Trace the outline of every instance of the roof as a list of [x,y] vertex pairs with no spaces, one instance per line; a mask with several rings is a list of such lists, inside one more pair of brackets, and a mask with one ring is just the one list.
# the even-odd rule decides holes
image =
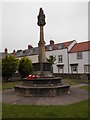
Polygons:
[[[0,52],[0,59],[3,58],[5,58],[6,55],[5,52]],[[10,54],[11,53],[7,53],[8,57]]]
[[46,51],[50,51],[49,47],[52,46],[54,48],[51,50],[58,50],[67,48],[71,43],[75,41],[76,40],[71,40],[73,41],[64,42],[51,45],[49,44],[50,45],[46,45]]
[[70,51],[71,53],[78,52],[90,51],[90,41],[85,41],[87,42],[83,42],[77,43],[72,47]]
[[20,57],[33,55],[38,55],[39,51],[38,47],[34,47],[36,48],[26,49],[16,53],[16,57]]
[[[72,41],[65,42],[56,44],[49,45],[51,44],[45,46],[45,50],[48,51],[58,50],[67,48],[74,40]],[[20,57],[34,55],[38,55],[39,54],[39,50],[38,47],[34,47],[34,48],[23,50],[19,52],[16,53],[16,57]],[[51,47],[53,48],[50,48]]]
[[[45,50],[48,51],[58,50],[67,48],[74,40],[72,41],[65,42],[54,44],[50,44],[45,46]],[[38,47],[33,47],[35,48],[27,49],[23,50],[19,52],[16,52],[16,57],[20,57],[34,55],[38,55],[39,54],[39,50]],[[2,53],[2,57],[5,57],[5,53]]]
[[64,48],[66,48],[73,42],[74,42],[74,41],[75,40],[66,42],[62,43],[64,44]]

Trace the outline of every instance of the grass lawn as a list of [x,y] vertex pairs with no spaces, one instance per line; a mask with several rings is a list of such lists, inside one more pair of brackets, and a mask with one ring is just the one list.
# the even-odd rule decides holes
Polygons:
[[[3,89],[1,90],[10,89],[14,88],[14,86],[18,84],[22,84],[22,81],[16,81],[18,82],[13,82],[3,83],[1,84],[0,82],[0,90]],[[67,79],[63,79],[62,82],[64,84],[75,85],[79,84],[84,81],[86,80],[73,80],[73,79],[71,80]]]
[[3,118],[88,118],[88,100],[85,100],[71,105],[63,106],[54,106],[52,105],[48,106],[30,105],[19,105],[3,104],[2,107],[2,114]]
[[62,81],[60,81],[64,84],[75,85],[81,84],[79,83],[87,82],[88,84],[88,81],[87,80],[83,80],[71,79],[62,79]]
[[0,83],[0,90],[2,90],[2,83]]
[[84,89],[88,91],[89,93],[90,91],[90,90],[88,86],[83,86],[79,88]]
[[[61,106],[57,105],[59,106],[52,105],[48,106],[42,105],[41,106],[37,105],[20,105],[4,104],[3,102],[2,107],[2,114],[3,118],[87,118],[88,116],[88,100],[86,100],[70,105]],[[7,89],[11,89],[12,88],[17,84],[22,84],[22,82],[10,82],[8,83],[4,83],[2,84],[2,88],[3,90]],[[63,80],[61,81],[65,84],[66,83],[72,85],[80,84],[82,82],[77,80]],[[85,89],[88,90],[88,86],[85,86],[81,87],[81,89]]]
[[9,89],[15,88],[13,87],[18,84],[22,84],[22,81],[16,81],[18,82],[14,82],[2,83],[2,90]]

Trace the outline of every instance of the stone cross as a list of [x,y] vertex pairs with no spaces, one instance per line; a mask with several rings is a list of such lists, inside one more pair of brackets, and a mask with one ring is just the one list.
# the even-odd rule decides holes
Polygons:
[[38,44],[39,52],[39,58],[40,66],[41,76],[44,76],[42,75],[43,73],[43,62],[45,62],[46,61],[45,48],[44,33],[43,31],[44,31],[43,27],[46,23],[45,22],[45,15],[43,10],[42,9],[41,7],[39,13],[38,18],[38,22],[37,23],[39,27],[40,25],[40,40]]

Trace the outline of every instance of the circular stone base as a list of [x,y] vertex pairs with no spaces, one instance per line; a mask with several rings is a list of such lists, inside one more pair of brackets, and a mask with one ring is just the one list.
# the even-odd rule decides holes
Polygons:
[[42,96],[40,97],[44,96],[42,97],[58,96],[62,94],[64,94],[68,92],[70,86],[68,85],[62,85],[61,82],[61,78],[59,77],[54,77],[50,78],[48,77],[46,78],[39,78],[31,79],[23,78],[23,84],[21,85],[16,85],[15,88],[15,92],[21,94],[25,96],[29,96],[27,97],[32,96],[37,97]]
[[74,87],[70,87],[69,92],[67,94],[54,97],[24,97],[24,96],[20,94],[20,95],[14,92],[16,91],[13,89],[3,90],[2,93],[2,102],[5,103],[13,104],[28,105],[67,105],[75,103],[83,100],[88,99],[88,91],[78,88]]
[[43,87],[31,86],[26,86],[19,85],[15,86],[15,92],[23,95],[28,97],[31,96],[38,97],[41,96],[46,97],[50,96],[48,97],[52,96],[50,97],[58,96],[62,94],[64,94],[68,92],[70,86],[68,85],[53,86],[49,86],[45,87],[47,86]]

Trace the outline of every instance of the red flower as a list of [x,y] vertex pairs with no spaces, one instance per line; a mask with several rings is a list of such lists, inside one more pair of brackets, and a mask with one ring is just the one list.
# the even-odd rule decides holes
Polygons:
[[27,76],[27,79],[32,79],[37,78],[36,75],[31,75]]

